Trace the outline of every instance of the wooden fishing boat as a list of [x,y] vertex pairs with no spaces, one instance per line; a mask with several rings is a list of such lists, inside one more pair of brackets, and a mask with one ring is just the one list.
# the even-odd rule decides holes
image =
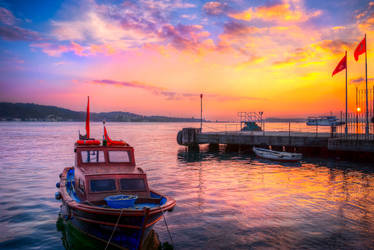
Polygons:
[[134,249],[140,249],[153,225],[163,217],[165,211],[171,211],[176,204],[175,200],[150,188],[147,181],[147,175],[140,167],[136,167],[134,152],[134,148],[125,142],[110,140],[104,124],[104,138],[102,142],[89,138],[89,106],[88,104],[86,124],[86,135],[81,137],[75,144],[74,150],[75,154],[75,166],[65,168],[60,175],[60,182],[55,185],[60,189],[56,194],[56,198],[62,200],[61,211],[61,217],[83,232],[95,238],[121,248]]
[[298,153],[294,153],[277,151],[262,148],[254,147],[253,146],[253,150],[256,155],[263,158],[272,160],[283,161],[298,161],[302,159],[302,154]]

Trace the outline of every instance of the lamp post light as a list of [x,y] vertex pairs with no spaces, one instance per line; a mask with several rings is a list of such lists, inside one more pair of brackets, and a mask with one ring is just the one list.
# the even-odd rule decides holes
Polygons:
[[358,126],[359,128],[358,121],[358,115],[361,111],[361,107],[357,107],[356,110],[356,136],[358,136]]

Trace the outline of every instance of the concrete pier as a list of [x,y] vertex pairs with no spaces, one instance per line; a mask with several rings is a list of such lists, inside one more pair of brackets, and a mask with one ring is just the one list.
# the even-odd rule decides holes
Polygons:
[[205,132],[201,133],[200,129],[192,128],[185,128],[178,133],[177,140],[179,145],[187,146],[191,149],[197,149],[199,144],[207,144],[212,145],[209,147],[217,147],[217,145],[222,144],[233,146],[271,146],[275,148],[284,148],[289,151],[297,151],[301,152],[305,151],[320,152],[326,151],[335,152],[355,152],[359,153],[364,152],[374,154],[374,140],[370,140],[358,139],[354,137],[352,139],[337,137],[329,133],[291,132],[261,131],[245,131],[223,132]]

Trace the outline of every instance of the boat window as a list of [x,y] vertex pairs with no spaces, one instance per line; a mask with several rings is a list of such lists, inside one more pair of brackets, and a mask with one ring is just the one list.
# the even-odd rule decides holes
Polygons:
[[113,163],[126,163],[130,162],[129,152],[127,151],[108,151],[109,157],[109,161]]
[[90,187],[92,192],[112,191],[116,190],[115,180],[113,179],[98,179],[96,180],[91,180],[90,183]]
[[132,190],[141,191],[145,191],[146,188],[145,187],[144,179],[122,179],[120,180],[121,190]]
[[81,151],[82,162],[85,163],[104,163],[105,161],[104,152],[100,150],[93,150],[89,151]]

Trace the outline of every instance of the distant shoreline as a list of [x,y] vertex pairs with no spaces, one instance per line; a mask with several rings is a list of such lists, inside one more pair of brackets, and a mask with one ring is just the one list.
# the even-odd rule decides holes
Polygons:
[[[2,102],[0,105],[0,121],[12,121],[19,122],[23,121],[28,122],[81,122],[86,120],[86,112],[74,111],[68,109],[52,106],[41,105],[30,103],[10,103]],[[185,118],[161,116],[145,116],[129,112],[117,111],[112,112],[102,112],[98,113],[92,112],[90,114],[90,120],[94,122],[108,121],[109,122],[200,122],[200,118]],[[209,121],[203,120],[204,123]]]
[[[83,122],[86,118],[86,113],[81,111],[74,111],[60,107],[34,104],[32,103],[12,103],[2,102],[0,105],[0,121],[11,122],[11,121],[18,122]],[[164,123],[177,122],[184,122],[201,123],[200,118],[191,117],[191,118],[159,116],[149,116],[141,115],[129,112],[117,111],[112,112],[103,112],[97,113],[93,112],[89,115],[92,122],[100,122],[104,121],[113,122],[144,122],[148,123],[152,122],[156,123],[160,122]],[[270,117],[264,119],[264,122],[290,122],[297,123],[307,121],[303,118],[284,118]],[[239,121],[217,121],[219,120],[212,121],[203,119],[203,123],[239,123]]]

